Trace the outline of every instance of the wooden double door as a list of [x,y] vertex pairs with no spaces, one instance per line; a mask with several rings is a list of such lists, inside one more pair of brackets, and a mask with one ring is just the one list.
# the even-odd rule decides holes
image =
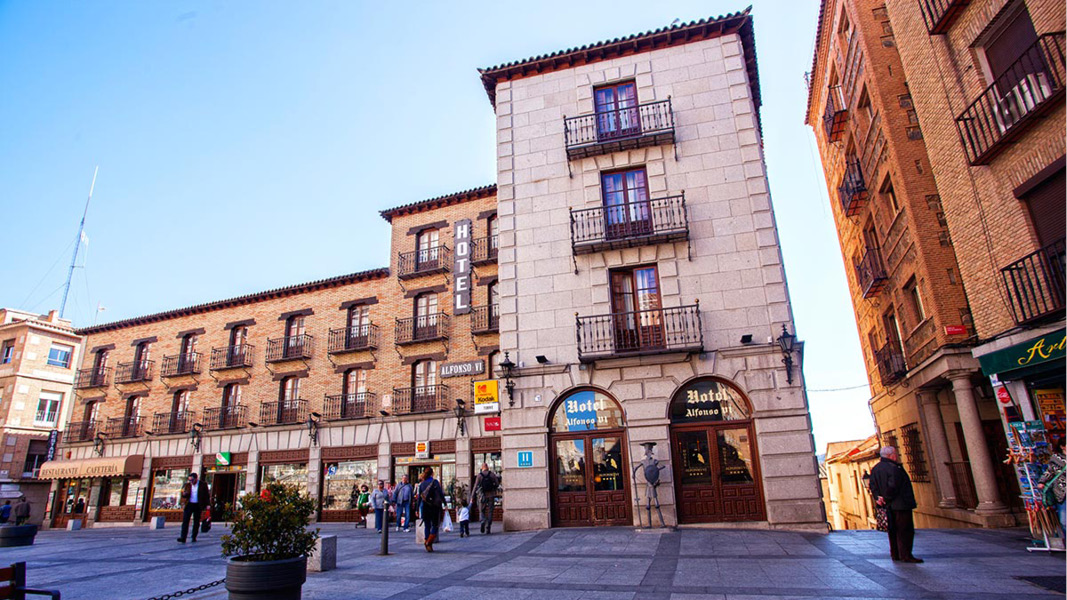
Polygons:
[[758,462],[758,455],[751,421],[730,421],[712,424],[672,425],[671,442],[674,467],[675,494],[677,501],[679,523],[691,523],[757,521],[765,520],[765,508]]
[[554,527],[582,526],[626,526],[632,524],[631,498],[624,431],[620,430],[601,430],[578,433],[552,434],[550,439],[552,522]]

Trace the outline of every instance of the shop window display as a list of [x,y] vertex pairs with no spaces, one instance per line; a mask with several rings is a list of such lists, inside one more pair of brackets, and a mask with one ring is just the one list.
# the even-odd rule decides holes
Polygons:
[[183,468],[181,469],[174,469],[158,470],[154,472],[152,486],[152,494],[150,506],[150,510],[180,510],[180,499],[181,489],[188,478],[191,469]]
[[[480,470],[482,464],[487,464],[491,472],[495,473],[499,480],[501,489],[504,487],[503,478],[503,470],[502,453],[498,451],[494,452],[474,453],[472,462],[475,478]],[[502,507],[503,501],[503,494],[498,494],[495,499],[494,507]]]
[[299,463],[295,464],[283,464],[265,465],[261,467],[260,488],[270,482],[276,482],[284,484],[297,486],[302,493],[307,494],[307,487],[308,471],[306,463]]
[[324,480],[322,506],[322,510],[354,510],[358,508],[356,504],[360,489],[365,485],[370,489],[375,488],[377,481],[377,460],[361,460],[357,461],[333,462],[327,463],[324,468]]

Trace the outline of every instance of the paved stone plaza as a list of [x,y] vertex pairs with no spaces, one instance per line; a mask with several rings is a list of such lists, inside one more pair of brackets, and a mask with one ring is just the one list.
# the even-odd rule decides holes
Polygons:
[[[685,529],[677,532],[647,533],[626,528],[545,530],[538,532],[498,534],[461,539],[448,533],[434,554],[426,554],[410,535],[390,536],[392,556],[377,557],[379,537],[373,532],[327,523],[321,532],[338,535],[338,570],[309,574],[304,590],[305,599],[538,599],[728,600],[841,599],[849,598],[970,600],[1064,598],[1062,594],[1019,578],[1028,576],[1045,585],[1064,585],[1065,567],[1063,555],[1029,554],[1022,530],[921,530],[916,537],[916,554],[928,560],[924,565],[895,564],[888,558],[884,534],[871,531],[844,531],[826,535],[760,531]],[[219,553],[219,538],[226,530],[219,526],[195,544],[177,545],[174,525],[161,531],[142,528],[41,532],[34,547],[0,549],[0,564],[25,559],[29,564],[29,585],[62,590],[64,599],[145,599],[223,578],[226,563]],[[224,588],[218,587],[191,596],[196,599],[225,598]]]

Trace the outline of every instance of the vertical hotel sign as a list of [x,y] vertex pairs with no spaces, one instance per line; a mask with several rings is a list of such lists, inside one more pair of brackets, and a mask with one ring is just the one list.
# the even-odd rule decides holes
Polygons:
[[454,258],[453,313],[457,315],[468,314],[471,309],[471,261],[472,224],[470,219],[463,219],[454,224]]

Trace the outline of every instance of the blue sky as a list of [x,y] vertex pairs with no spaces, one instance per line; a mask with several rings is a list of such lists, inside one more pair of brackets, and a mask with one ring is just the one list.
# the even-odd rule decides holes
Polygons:
[[[191,2],[0,2],[0,199],[7,252],[0,268],[0,305],[42,311],[57,307],[94,165],[101,168],[87,224],[88,249],[79,261],[66,313],[79,326],[118,319],[386,265],[389,229],[377,210],[495,181],[494,117],[475,69],[614,37],[743,9],[746,2],[539,2],[535,3]],[[810,68],[818,7],[817,0],[756,0],[754,8],[767,165],[799,335],[806,343],[806,373],[817,445],[821,451],[830,440],[863,438],[872,432],[865,387],[837,392],[818,391],[867,383],[822,172],[810,130],[803,124],[806,96],[803,73]]]

